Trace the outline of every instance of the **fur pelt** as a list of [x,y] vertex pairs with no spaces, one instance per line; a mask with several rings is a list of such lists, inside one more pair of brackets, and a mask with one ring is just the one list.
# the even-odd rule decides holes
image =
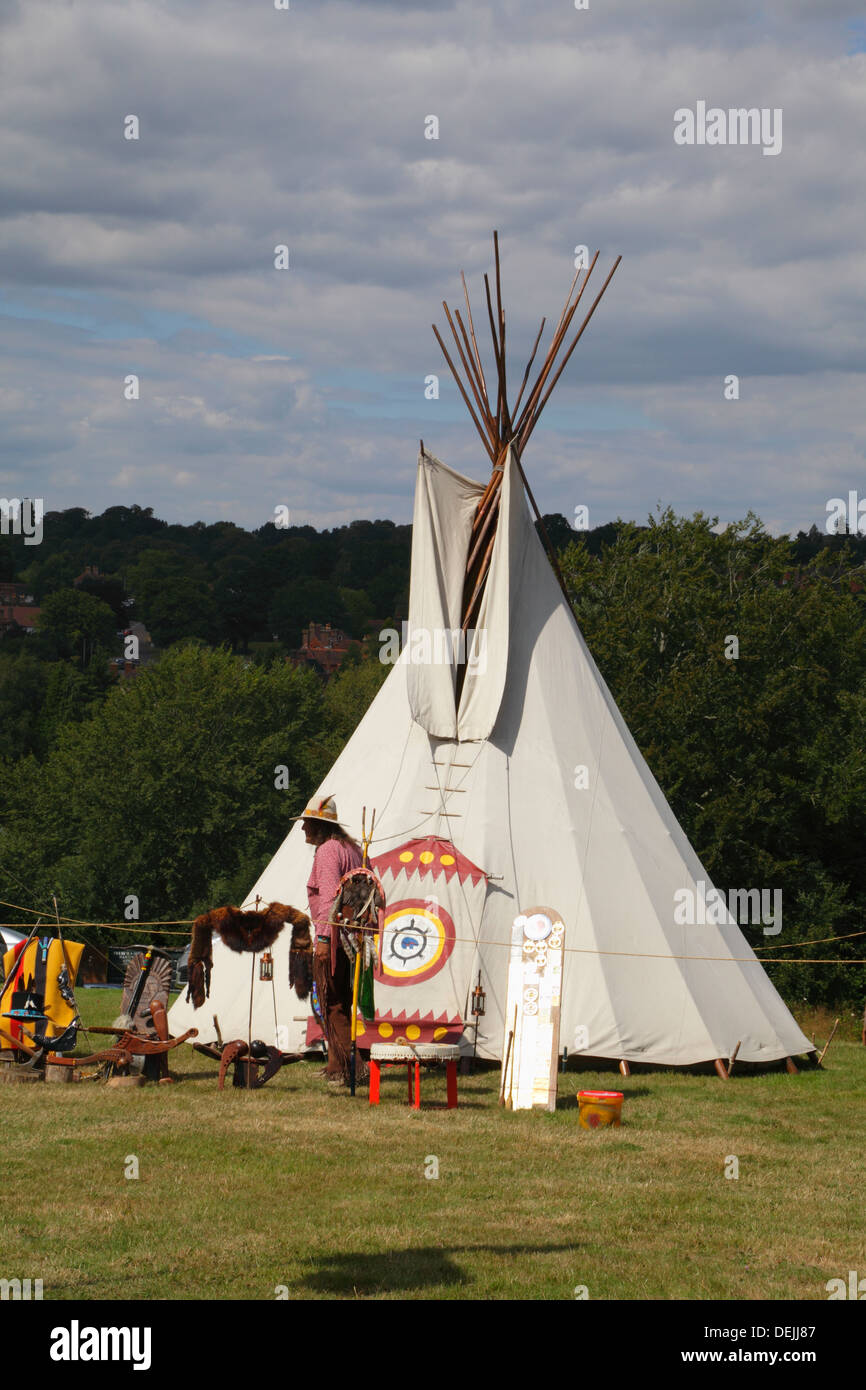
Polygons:
[[289,988],[294,988],[298,999],[305,1000],[308,996],[313,984],[313,949],[312,926],[309,918],[303,917],[302,921],[293,924],[291,944],[289,956]]
[[245,911],[233,906],[217,908],[199,916],[193,923],[189,961],[187,999],[192,1001],[194,1008],[200,1008],[209,994],[212,965],[212,932],[217,932],[226,946],[236,952],[258,952],[272,945],[287,922],[292,923],[293,935],[297,931],[302,942],[305,932],[312,951],[309,917],[290,906],[274,902],[261,912]]

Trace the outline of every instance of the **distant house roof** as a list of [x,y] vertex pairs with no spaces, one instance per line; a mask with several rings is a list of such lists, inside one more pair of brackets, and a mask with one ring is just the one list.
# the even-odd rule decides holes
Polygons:
[[0,604],[0,627],[4,630],[16,625],[27,632],[34,632],[36,628],[36,623],[42,609],[34,605]]
[[302,632],[302,642],[300,648],[291,654],[292,664],[299,666],[312,666],[321,670],[326,674],[332,674],[341,664],[353,639],[343,631],[328,624],[311,623]]
[[332,627],[330,623],[320,624],[311,622],[302,632],[302,648],[308,646],[310,650],[347,650],[351,640],[349,636],[340,629]]
[[77,587],[86,580],[90,579],[103,577],[98,566],[94,565],[86,565],[82,573],[74,579],[73,584]]

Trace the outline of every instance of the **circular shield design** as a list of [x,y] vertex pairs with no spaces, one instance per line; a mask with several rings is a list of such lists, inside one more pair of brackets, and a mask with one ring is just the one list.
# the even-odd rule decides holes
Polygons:
[[382,952],[376,978],[385,984],[394,986],[415,985],[435,975],[449,958],[456,940],[453,921],[447,911],[431,899],[407,899],[391,905],[384,922]]
[[[551,933],[553,925],[549,917],[544,912],[537,912],[531,915],[523,917],[522,922],[525,935],[531,940],[538,942],[545,940]],[[522,919],[517,919],[519,923]]]

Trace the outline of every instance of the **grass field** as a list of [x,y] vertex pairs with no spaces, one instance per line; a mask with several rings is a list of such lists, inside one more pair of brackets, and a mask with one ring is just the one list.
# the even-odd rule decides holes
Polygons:
[[[442,1299],[571,1299],[580,1284],[592,1299],[827,1299],[826,1280],[865,1269],[863,1107],[866,1100],[866,1048],[835,1040],[822,1071],[735,1076],[726,1085],[713,1076],[648,1071],[624,1080],[614,1071],[561,1074],[557,1112],[508,1114],[497,1107],[498,1070],[460,1078],[460,1109],[444,1110],[444,1073],[425,1076],[424,1095],[441,1106],[414,1112],[405,1106],[403,1073],[385,1073],[381,1107],[327,1091],[313,1062],[291,1065],[259,1092],[217,1091],[216,1065],[183,1047],[170,1058],[179,1085],[108,1091],[102,1084],[0,1086],[4,1155],[0,1277],[42,1278],[45,1299],[272,1299],[283,1285],[289,1298]],[[577,1126],[576,1091],[598,1086],[625,1092],[623,1127],[587,1133]],[[80,991],[86,1022],[110,1022],[120,1000],[117,992]],[[739,1159],[739,1178],[725,1178],[727,1156]],[[138,1159],[139,1179],[124,1177],[132,1154]]]

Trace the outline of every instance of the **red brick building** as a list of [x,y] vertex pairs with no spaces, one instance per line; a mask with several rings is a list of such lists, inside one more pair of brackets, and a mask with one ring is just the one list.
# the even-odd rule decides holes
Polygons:
[[74,587],[80,587],[82,583],[89,579],[97,579],[103,577],[98,566],[94,565],[86,565],[82,573],[73,580]]
[[338,669],[349,649],[352,639],[343,631],[328,624],[310,623],[302,632],[302,642],[300,648],[293,652],[290,659],[295,666],[311,666],[321,671],[326,675],[331,675]]
[[0,583],[0,633],[6,633],[17,626],[28,632],[34,632],[41,609],[35,605],[32,594],[27,593],[25,586],[9,581]]

